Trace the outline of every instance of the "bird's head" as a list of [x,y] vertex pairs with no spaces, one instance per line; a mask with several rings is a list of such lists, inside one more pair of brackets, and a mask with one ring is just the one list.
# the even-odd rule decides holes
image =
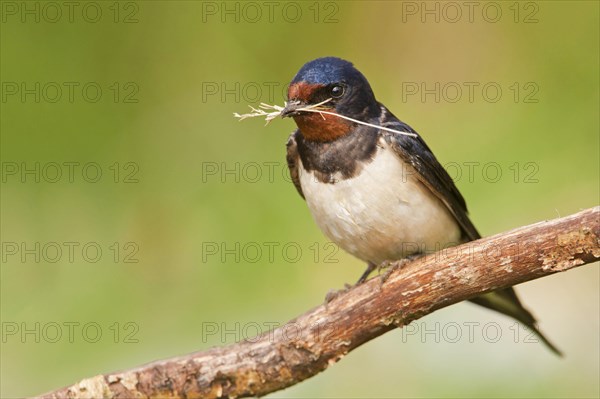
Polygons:
[[353,122],[329,114],[310,112],[300,110],[323,103],[314,108],[364,121],[379,114],[379,107],[372,90],[366,78],[350,62],[334,57],[317,58],[305,64],[298,72],[289,85],[287,105],[282,113],[282,117],[292,117],[306,140],[312,141],[327,142],[348,134],[354,126]]

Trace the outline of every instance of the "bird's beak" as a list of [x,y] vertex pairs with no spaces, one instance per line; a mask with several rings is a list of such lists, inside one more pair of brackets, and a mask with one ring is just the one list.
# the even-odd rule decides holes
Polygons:
[[306,106],[306,104],[305,104],[299,100],[292,100],[288,102],[287,103],[285,107],[281,113],[281,117],[283,118],[288,117],[292,117],[296,114],[298,109]]

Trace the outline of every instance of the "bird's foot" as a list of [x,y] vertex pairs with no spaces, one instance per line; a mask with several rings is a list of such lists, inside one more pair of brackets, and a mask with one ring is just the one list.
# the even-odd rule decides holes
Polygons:
[[407,263],[409,263],[409,259],[404,259],[392,262],[388,261],[383,262],[379,267],[378,270],[386,269],[384,273],[380,277],[380,288],[386,282],[392,273],[403,266]]
[[380,286],[382,286],[388,280],[392,273],[400,268],[404,267],[405,265],[422,256],[424,254],[414,254],[402,259],[395,261],[384,261],[378,266],[378,270],[380,273],[382,269],[387,269],[384,274],[381,275]]
[[394,262],[389,260],[386,260],[382,262],[377,266],[377,270],[378,274],[381,274],[382,270],[385,270],[386,270],[386,273],[390,270],[387,270],[386,269],[394,268],[395,270]]
[[346,283],[343,289],[337,290],[331,289],[326,295],[325,299],[325,303],[326,305],[341,295],[347,292],[352,286]]

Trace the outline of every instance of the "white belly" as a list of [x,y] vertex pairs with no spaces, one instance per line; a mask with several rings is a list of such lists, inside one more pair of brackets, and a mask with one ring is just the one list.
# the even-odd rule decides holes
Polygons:
[[319,182],[311,172],[307,172],[299,165],[301,186],[309,208],[317,224],[326,236],[345,250],[360,259],[378,264],[386,260],[397,260],[417,252],[433,252],[451,244],[458,244],[461,235],[458,224],[443,203],[416,179],[416,171],[406,164],[382,141],[383,148],[379,148],[374,160],[363,168],[358,176],[331,184]]

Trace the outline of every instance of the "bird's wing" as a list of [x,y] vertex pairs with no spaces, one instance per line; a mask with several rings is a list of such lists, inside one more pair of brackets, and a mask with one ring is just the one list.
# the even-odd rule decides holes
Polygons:
[[297,129],[289,136],[288,141],[286,145],[287,149],[287,153],[286,157],[288,166],[290,173],[291,178],[293,183],[301,197],[304,198],[299,178],[299,164],[300,160],[299,155],[297,148],[296,136],[299,130]]
[[[417,138],[386,131],[382,131],[383,136],[400,158],[414,167],[418,174],[418,179],[437,197],[446,205],[460,225],[463,232],[463,237],[465,241],[475,240],[481,237],[467,215],[467,209],[465,201],[451,178],[435,157],[422,138],[409,126],[399,120],[382,105],[382,115],[379,121],[379,125],[393,129],[417,134]],[[512,287],[508,287],[481,295],[470,300],[479,305],[495,310],[518,320],[534,331],[549,348],[557,354],[561,355],[560,351],[543,335],[537,327],[535,318],[521,303]]]
[[397,118],[382,105],[382,114],[378,121],[381,126],[401,131],[417,134],[417,138],[386,131],[381,131],[386,141],[401,159],[414,167],[417,173],[417,178],[439,199],[446,205],[461,227],[465,241],[475,240],[481,237],[468,216],[465,201],[452,179],[438,161],[422,138],[409,126]]

